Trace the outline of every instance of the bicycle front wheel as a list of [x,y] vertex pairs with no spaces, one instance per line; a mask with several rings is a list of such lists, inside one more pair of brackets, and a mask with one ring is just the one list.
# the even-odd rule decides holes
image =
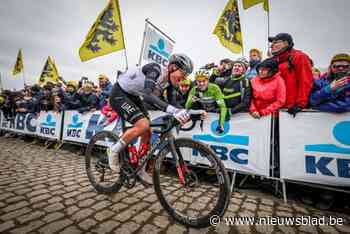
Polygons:
[[122,186],[122,182],[121,171],[112,171],[109,166],[108,161],[108,157],[107,153],[109,149],[109,146],[117,142],[119,138],[113,133],[109,131],[101,131],[94,135],[90,141],[87,147],[85,156],[86,170],[89,180],[97,192],[106,194],[111,193],[118,192]]
[[[178,155],[178,165],[176,162],[175,156],[169,145],[159,152],[153,175],[155,190],[161,204],[168,213],[176,220],[184,225],[198,228],[210,226],[210,217],[215,216],[222,217],[226,211],[231,195],[228,175],[222,163],[212,150],[202,143],[186,138],[177,138],[175,142],[176,155]],[[194,158],[199,159],[201,160],[194,160]]]

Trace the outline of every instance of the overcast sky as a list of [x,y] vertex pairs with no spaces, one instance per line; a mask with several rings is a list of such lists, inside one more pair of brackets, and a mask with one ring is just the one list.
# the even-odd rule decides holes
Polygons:
[[[25,76],[27,82],[32,84],[37,81],[48,55],[54,58],[60,75],[67,80],[79,80],[81,76],[87,76],[94,81],[100,72],[114,78],[118,69],[125,70],[125,60],[123,51],[117,52],[85,62],[80,61],[78,51],[87,33],[97,16],[106,5],[108,0],[1,0],[0,11],[0,70],[3,86],[7,88],[21,88],[23,84],[22,75],[18,75],[14,78],[11,73],[19,48],[23,50]],[[144,28],[144,20],[148,18],[177,42],[173,51],[187,53],[194,61],[196,69],[209,62],[217,62],[223,58],[236,58],[241,55],[233,54],[221,45],[216,37],[212,32],[221,13],[228,0],[149,0],[145,1],[135,0],[119,0],[120,4],[125,41],[129,66],[135,65],[138,61]],[[350,0],[270,0],[270,34],[274,35],[279,32],[289,32],[294,38],[296,48],[306,51],[313,59],[317,67],[327,67],[330,59],[334,53],[345,52],[350,53],[349,44]],[[246,56],[250,48],[256,47],[266,52],[267,46],[267,15],[260,5],[243,12],[239,0],[241,23]]]

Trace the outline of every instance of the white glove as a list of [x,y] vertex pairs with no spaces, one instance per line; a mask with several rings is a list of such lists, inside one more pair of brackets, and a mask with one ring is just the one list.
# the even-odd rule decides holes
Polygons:
[[187,110],[183,109],[181,109],[179,110],[172,115],[182,124],[185,124],[190,119],[190,115],[188,114]]

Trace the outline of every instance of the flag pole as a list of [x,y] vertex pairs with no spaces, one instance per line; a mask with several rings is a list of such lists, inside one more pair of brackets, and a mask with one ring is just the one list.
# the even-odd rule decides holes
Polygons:
[[24,89],[26,86],[25,77],[24,66],[23,68],[23,79]]
[[[267,32],[269,38],[270,35],[270,5],[269,0],[267,0],[268,4],[268,8],[269,6],[267,13]],[[267,55],[269,52],[269,42],[267,39]]]
[[143,51],[144,49],[145,39],[146,33],[146,29],[148,21],[148,18],[146,18],[145,21],[145,27],[143,35],[142,45],[141,46],[141,50],[139,58],[138,65],[139,67],[141,64]]
[[151,25],[151,26],[157,30],[163,35],[167,38],[173,43],[175,44],[175,41],[165,33],[156,26],[151,22],[150,22],[148,18],[146,20],[147,23]]
[[2,76],[2,73],[0,71],[0,91],[3,91]]
[[124,38],[123,25],[121,18],[121,15],[119,3],[118,2],[118,6],[117,8],[119,17],[119,21],[121,25],[121,29],[123,42],[124,46],[124,55],[126,64],[125,68],[125,72],[128,68],[128,62],[127,58],[126,47]]

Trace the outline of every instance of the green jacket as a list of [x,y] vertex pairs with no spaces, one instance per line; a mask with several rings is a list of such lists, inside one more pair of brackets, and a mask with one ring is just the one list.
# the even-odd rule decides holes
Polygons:
[[226,103],[225,105],[224,97],[220,89],[220,87],[215,84],[209,83],[206,91],[202,92],[197,89],[197,86],[193,87],[190,92],[187,100],[185,106],[186,109],[190,109],[195,106],[195,109],[203,109],[209,112],[213,112],[214,111],[219,107],[220,111],[220,124],[222,128],[224,125],[225,120],[227,112]]

